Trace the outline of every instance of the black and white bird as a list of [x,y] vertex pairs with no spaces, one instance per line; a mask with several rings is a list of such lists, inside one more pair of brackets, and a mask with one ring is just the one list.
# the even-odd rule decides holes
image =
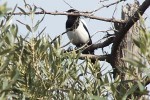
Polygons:
[[[87,46],[91,45],[92,43],[92,42],[89,32],[87,28],[87,26],[83,19],[80,19],[80,16],[78,16],[68,15],[68,18],[66,22],[66,30],[68,30],[67,34],[69,39],[70,39],[71,43],[75,45],[76,47],[80,47],[87,44]],[[89,51],[85,49],[82,53],[85,54],[94,54],[94,50],[90,51]],[[70,13],[79,13],[78,11],[74,9],[71,9],[66,12]]]

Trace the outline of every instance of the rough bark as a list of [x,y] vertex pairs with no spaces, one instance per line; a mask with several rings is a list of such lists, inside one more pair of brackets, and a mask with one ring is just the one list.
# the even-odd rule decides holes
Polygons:
[[[136,59],[137,56],[138,57],[140,58],[139,50],[137,46],[135,46],[134,42],[133,44],[133,39],[137,39],[139,36],[139,28],[138,28],[140,24],[139,24],[140,22],[138,21],[136,22],[135,22],[133,26],[126,32],[126,35],[125,33],[123,38],[122,36],[122,40],[118,46],[119,47],[115,50],[117,50],[115,54],[116,54],[115,57],[115,63],[113,63],[116,69],[114,69],[114,76],[115,78],[118,74],[120,76],[121,80],[121,81],[117,88],[118,92],[117,96],[118,95],[120,95],[120,100],[123,95],[122,93],[121,95],[121,91],[126,91],[130,89],[129,83],[124,81],[131,80],[133,80],[132,84],[137,84],[136,80],[135,82],[134,83],[135,77],[133,77],[128,74],[125,74],[128,72],[125,70],[130,69],[130,65],[122,60],[122,58],[131,58]],[[136,3],[136,2],[133,4],[128,4],[122,7],[122,17],[121,15],[122,20],[126,20],[126,21],[130,20],[131,17],[132,19],[132,15],[133,17],[135,13],[139,8],[139,4]],[[140,91],[138,87],[137,87],[136,91],[133,93],[135,98],[140,98],[142,97],[140,96],[144,94],[140,94],[137,92]],[[126,25],[116,25],[115,24],[115,28],[118,30]],[[138,73],[138,75],[142,73],[143,72],[141,72],[137,69],[139,68],[135,69],[135,73]],[[131,97],[131,95],[130,95],[126,98],[130,99]],[[119,33],[115,32],[117,33],[115,34],[121,34]],[[135,56],[132,55],[136,55],[136,58]],[[119,28],[117,27],[119,26]],[[113,52],[115,52],[114,50]],[[144,98],[143,96],[142,98]]]
[[[122,17],[127,19],[125,19],[126,21],[126,23],[125,24],[115,23],[114,24],[115,28],[119,31],[115,31],[115,34],[116,36],[113,43],[111,51],[111,59],[110,57],[111,61],[110,59],[111,62],[110,62],[114,70],[114,77],[118,76],[116,75],[120,75],[124,76],[123,73],[122,71],[121,73],[122,67],[123,69],[125,68],[120,66],[123,65],[124,61],[123,63],[121,59],[123,57],[124,53],[122,50],[125,50],[122,48],[128,48],[126,47],[127,45],[127,41],[124,41],[127,39],[125,39],[127,35],[130,28],[133,27],[136,22],[140,19],[140,15],[144,15],[143,14],[148,7],[149,7],[150,3],[150,1],[149,0],[145,0],[137,10],[131,13],[129,13],[129,15],[125,13],[126,14]],[[127,18],[126,17],[126,16],[132,16]],[[128,11],[127,9],[126,11]]]

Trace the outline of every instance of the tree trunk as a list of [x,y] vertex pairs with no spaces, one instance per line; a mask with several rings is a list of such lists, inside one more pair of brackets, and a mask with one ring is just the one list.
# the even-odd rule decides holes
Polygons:
[[[118,72],[121,79],[121,81],[117,88],[118,92],[117,97],[119,94],[120,99],[121,99],[123,95],[124,97],[124,92],[130,89],[129,83],[125,82],[128,80],[134,80],[135,77],[132,77],[132,75],[127,74],[127,70],[129,70],[131,66],[127,63],[122,60],[122,58],[132,58],[137,59],[132,55],[141,56],[139,55],[139,51],[138,49],[133,42],[133,39],[135,39],[139,37],[139,32],[138,28],[139,26],[139,22],[138,22],[136,23],[135,23],[133,27],[130,28],[130,29],[123,40],[122,41],[117,51],[115,62],[115,66],[117,66],[116,69],[117,67],[117,72]],[[127,20],[134,14],[137,9],[138,9],[139,5],[137,2],[134,2],[134,4],[127,4],[124,6],[122,6],[122,13],[121,17],[123,20]],[[138,73],[139,73],[138,68],[137,68],[135,72]],[[137,94],[134,95],[137,97]],[[130,98],[130,97],[131,96],[127,97]],[[123,26],[118,26],[121,27]],[[116,30],[118,30],[117,28]],[[133,82],[132,84],[134,84]]]
[[[134,56],[134,54],[137,55],[139,54],[138,49],[133,42],[133,39],[135,39],[139,37],[138,26],[139,28],[139,22],[138,22],[136,23],[135,23],[133,27],[130,28],[130,29],[123,40],[122,41],[117,52],[116,65],[118,69],[117,69],[119,72],[122,80],[128,79],[129,76],[125,76],[127,75],[125,71],[126,69],[130,67],[127,62],[126,64],[122,59],[123,58],[134,58],[133,54]],[[121,18],[124,20],[128,20],[135,12],[138,9],[139,5],[140,4],[136,4],[136,2],[133,4],[127,4],[124,6],[122,6],[122,14]]]

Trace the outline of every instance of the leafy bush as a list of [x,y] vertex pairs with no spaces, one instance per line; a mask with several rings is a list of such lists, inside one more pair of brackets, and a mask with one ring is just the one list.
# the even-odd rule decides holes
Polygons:
[[[75,51],[69,52],[63,52],[60,46],[61,41],[60,36],[52,42],[48,37],[50,36],[42,36],[44,29],[41,32],[37,37],[32,36],[32,37],[28,39],[24,37],[18,35],[18,30],[19,30],[17,25],[11,24],[12,15],[8,15],[1,18],[1,24],[0,28],[1,32],[0,37],[0,47],[1,45],[0,52],[0,98],[3,99],[9,98],[20,99],[47,99],[51,98],[56,99],[76,99],[103,98],[105,93],[104,85],[109,82],[107,76],[104,83],[100,78],[100,68],[98,63],[94,65],[91,64],[88,59],[83,63],[79,63],[80,52],[76,55]],[[29,33],[33,34],[37,31],[38,27],[44,18],[44,17],[36,23],[33,28],[30,25],[24,24]],[[32,21],[35,17],[29,15]],[[91,96],[94,95],[100,95],[100,97]],[[32,8],[30,12],[34,13]],[[23,9],[19,8],[24,13]]]

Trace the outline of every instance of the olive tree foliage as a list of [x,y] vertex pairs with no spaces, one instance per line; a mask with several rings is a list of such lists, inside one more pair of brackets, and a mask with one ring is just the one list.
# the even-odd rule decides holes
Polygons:
[[[41,100],[52,99],[60,100],[58,99],[73,99],[77,100],[83,99],[106,100],[109,98],[118,100],[121,99],[126,100],[127,98],[136,99],[143,96],[148,94],[145,87],[146,83],[144,81],[149,78],[149,68],[147,67],[149,64],[150,54],[149,50],[150,46],[150,32],[144,25],[144,21],[142,22],[143,24],[139,27],[140,31],[140,38],[134,41],[137,46],[140,50],[141,56],[143,58],[135,59],[124,58],[125,61],[130,64],[130,68],[126,69],[126,73],[131,77],[136,77],[131,80],[120,81],[120,76],[113,80],[110,71],[102,76],[101,68],[105,66],[100,65],[98,61],[93,65],[87,57],[84,61],[85,62],[79,63],[79,59],[81,54],[80,50],[78,53],[74,51],[68,52],[64,52],[61,47],[61,35],[51,41],[50,36],[45,36],[43,35],[45,28],[41,29],[38,28],[42,22],[44,18],[40,19],[35,23],[29,24],[23,24],[28,32],[23,34],[32,34],[31,38],[23,37],[18,34],[18,25],[11,23],[12,15],[17,7],[11,10],[7,8],[6,4],[0,5],[0,99],[19,99],[24,100],[37,99]],[[30,12],[30,14],[26,14],[26,12],[21,8],[17,8],[23,13],[33,21],[34,19],[34,14],[37,8],[34,6],[27,5]],[[119,85],[124,82],[127,83],[127,87],[121,90],[121,95],[117,95]],[[142,75],[138,74],[136,70],[140,70],[140,73],[146,72]],[[38,31],[40,31],[38,36],[33,35]],[[8,11],[12,13],[7,14]],[[144,59],[144,62],[140,59]]]
[[[34,35],[30,38],[23,37],[20,35],[18,35],[18,26],[10,22],[13,16],[11,15],[4,15],[7,11],[6,5],[0,5],[6,9],[1,10],[1,14],[0,35],[0,99],[12,98],[19,99],[47,99],[51,98],[58,99],[76,99],[83,98],[85,99],[90,98],[94,98],[93,94],[101,96],[98,98],[105,98],[106,93],[105,86],[110,84],[106,76],[103,81],[100,78],[100,68],[98,63],[93,66],[90,62],[88,58],[84,64],[77,63],[79,59],[80,51],[77,55],[76,52],[68,52],[64,53],[61,49],[60,45],[61,41],[60,36],[52,42],[48,36],[43,36],[44,29],[42,29],[38,36],[34,38]],[[29,25],[25,24],[25,28],[29,32],[25,34],[33,34],[37,31],[38,27],[42,21],[44,17],[34,25]],[[31,18],[31,22],[34,18],[33,16],[36,8],[32,8],[31,5],[29,9],[32,14],[27,16]],[[11,12],[13,13],[16,8]],[[20,9],[23,11],[23,9],[19,8]]]

